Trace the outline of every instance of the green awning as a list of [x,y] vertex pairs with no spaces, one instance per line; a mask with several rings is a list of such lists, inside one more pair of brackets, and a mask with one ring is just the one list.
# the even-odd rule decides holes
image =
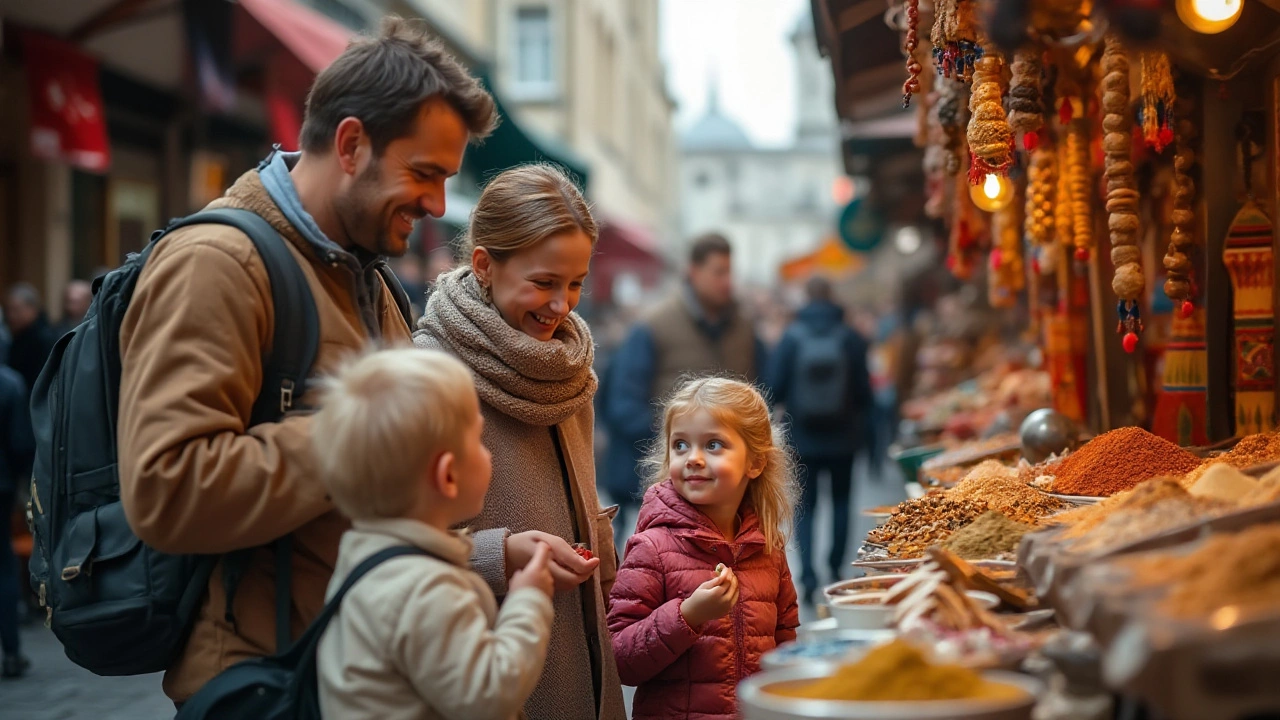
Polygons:
[[482,185],[492,176],[513,166],[535,162],[550,162],[561,166],[569,172],[583,193],[588,186],[589,174],[588,163],[559,142],[518,124],[510,114],[487,74],[481,74],[480,79],[493,95],[501,120],[496,130],[479,145],[468,149],[465,162],[473,177]]

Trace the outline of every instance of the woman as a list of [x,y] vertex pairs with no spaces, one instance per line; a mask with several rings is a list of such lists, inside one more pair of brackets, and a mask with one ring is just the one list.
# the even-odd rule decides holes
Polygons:
[[[470,525],[475,543],[472,563],[500,598],[506,593],[507,579],[530,559],[539,541],[550,544],[557,590],[547,665],[525,711],[532,720],[625,719],[621,689],[605,619],[606,602],[617,568],[610,521],[617,508],[601,511],[595,487],[592,399],[598,384],[592,370],[593,340],[585,322],[571,311],[577,306],[597,238],[597,227],[580,192],[562,172],[549,165],[530,165],[506,171],[489,182],[473,211],[466,242],[470,265],[439,276],[415,336],[416,346],[449,351],[469,366],[475,377],[485,422],[484,441],[493,454],[493,476],[483,512]],[[597,556],[589,559],[579,555],[572,544],[582,542]]]

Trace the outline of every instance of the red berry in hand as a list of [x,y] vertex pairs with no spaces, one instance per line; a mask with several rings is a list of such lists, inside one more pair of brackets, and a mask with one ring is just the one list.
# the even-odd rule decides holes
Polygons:
[[1131,354],[1135,352],[1138,344],[1138,337],[1134,332],[1129,332],[1123,337],[1122,344],[1125,352]]

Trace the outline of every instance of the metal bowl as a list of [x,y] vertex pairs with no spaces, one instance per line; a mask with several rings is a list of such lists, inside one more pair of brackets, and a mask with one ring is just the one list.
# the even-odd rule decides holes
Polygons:
[[1043,462],[1052,454],[1059,454],[1071,448],[1078,436],[1078,430],[1074,422],[1066,416],[1051,409],[1045,408],[1031,412],[1024,420],[1020,429],[1020,437],[1023,457],[1032,464]]
[[1043,690],[1043,683],[1029,676],[1001,671],[990,671],[982,674],[986,680],[1015,686],[1025,692],[1021,697],[1004,700],[955,700],[875,702],[817,700],[781,696],[768,692],[769,686],[814,680],[830,675],[835,667],[829,664],[814,663],[779,670],[763,672],[748,678],[739,684],[737,691],[739,710],[744,720],[1030,720],[1036,700]]

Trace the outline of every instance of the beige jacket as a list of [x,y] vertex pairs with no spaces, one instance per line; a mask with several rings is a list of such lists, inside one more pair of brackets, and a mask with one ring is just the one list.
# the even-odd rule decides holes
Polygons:
[[331,597],[358,563],[377,552],[397,545],[414,545],[439,557],[407,556],[386,561],[353,585],[320,642],[317,658],[320,703],[323,716],[348,720],[503,720],[516,717],[538,681],[546,655],[553,613],[551,599],[536,589],[524,588],[508,594],[499,613],[495,598],[484,581],[467,567],[472,545],[466,535],[445,532],[413,520],[356,521],[354,528],[342,537],[338,564],[326,595]]
[[[274,317],[266,269],[248,237],[229,226],[201,225],[177,230],[155,249],[141,275],[121,330],[121,377],[118,438],[121,499],[130,525],[144,542],[163,552],[215,554],[259,546],[290,533],[294,533],[292,634],[295,638],[318,613],[336,560],[339,539],[350,523],[334,510],[317,475],[306,415],[246,428],[263,377],[263,357],[273,335]],[[285,238],[307,277],[319,316],[320,346],[312,375],[330,374],[341,360],[363,348],[374,335],[386,343],[409,342],[409,330],[387,288],[350,266],[358,261],[335,248],[324,254],[292,227],[266,191],[255,170],[244,174],[213,207],[244,207],[264,217]],[[275,652],[274,563],[270,549],[256,553],[235,593],[235,628],[226,619],[221,567],[216,567],[186,648],[165,675],[164,691],[176,701],[185,700],[219,672],[238,661]],[[296,401],[304,406],[315,401],[310,390]]]

